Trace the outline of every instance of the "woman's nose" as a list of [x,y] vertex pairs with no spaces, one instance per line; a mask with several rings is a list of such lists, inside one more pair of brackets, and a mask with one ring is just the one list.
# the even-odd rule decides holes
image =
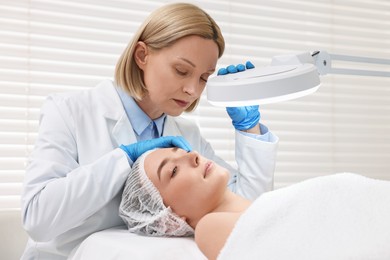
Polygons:
[[190,162],[190,165],[194,167],[200,166],[199,165],[199,154],[197,152],[193,151],[192,151],[188,153],[187,154],[188,158]]
[[184,92],[190,96],[200,96],[200,91],[201,93],[202,89],[200,85],[199,81],[195,80],[191,80],[187,82],[183,88],[183,92]]

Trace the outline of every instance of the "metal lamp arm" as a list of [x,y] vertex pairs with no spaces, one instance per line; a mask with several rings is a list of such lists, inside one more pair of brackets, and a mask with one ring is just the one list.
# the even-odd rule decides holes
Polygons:
[[366,63],[384,65],[389,65],[390,69],[390,59],[385,59],[364,57],[343,55],[335,54],[330,54],[325,51],[316,51],[312,53],[313,60],[316,66],[320,75],[333,74],[353,75],[368,76],[386,77],[390,77],[390,71],[370,70],[353,69],[343,68],[336,68],[332,66],[332,61],[335,60],[352,62],[357,63]]

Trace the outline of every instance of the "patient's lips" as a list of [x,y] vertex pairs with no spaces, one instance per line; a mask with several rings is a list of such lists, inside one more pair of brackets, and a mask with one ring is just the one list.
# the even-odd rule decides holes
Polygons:
[[205,169],[204,178],[206,178],[208,174],[209,175],[211,172],[211,170],[213,166],[213,163],[209,161],[209,163],[208,161],[205,165]]

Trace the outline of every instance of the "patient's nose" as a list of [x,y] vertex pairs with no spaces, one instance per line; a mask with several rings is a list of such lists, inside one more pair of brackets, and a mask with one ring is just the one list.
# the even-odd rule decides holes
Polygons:
[[192,151],[188,153],[187,152],[187,156],[189,160],[191,166],[195,167],[199,166],[199,154],[196,152],[194,151]]

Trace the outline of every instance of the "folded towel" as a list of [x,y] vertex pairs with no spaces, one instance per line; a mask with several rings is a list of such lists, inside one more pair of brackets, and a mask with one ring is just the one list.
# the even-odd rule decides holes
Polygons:
[[246,260],[261,259],[271,260],[276,259],[302,260],[307,259],[324,259],[329,260],[362,259],[390,259],[390,181],[376,180],[350,173],[343,173],[311,179],[291,186],[266,193],[259,197],[241,217],[237,223],[220,254],[218,259]]

